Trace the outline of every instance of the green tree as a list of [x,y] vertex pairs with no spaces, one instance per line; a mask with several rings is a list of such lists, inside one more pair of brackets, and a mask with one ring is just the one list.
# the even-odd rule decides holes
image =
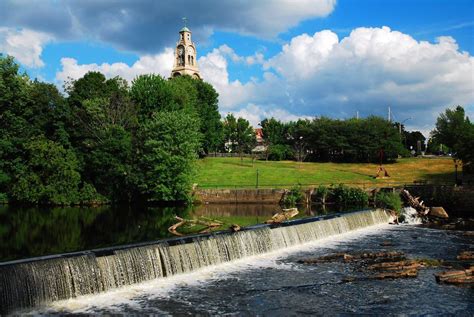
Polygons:
[[218,110],[218,94],[213,87],[209,84],[200,80],[194,80],[194,84],[196,85],[197,93],[197,110],[200,120],[200,131],[203,136],[202,148],[205,153],[215,152],[221,147],[223,139],[223,125],[221,121],[221,117]]
[[454,150],[455,156],[463,161],[463,170],[467,172],[472,172],[474,168],[473,164],[474,160],[474,141],[473,143],[474,135],[474,124],[470,122],[469,118],[465,114],[464,107],[458,106],[454,109],[448,109],[437,118],[436,127],[431,133],[432,137],[437,143],[446,145]]
[[194,164],[200,144],[199,121],[184,110],[178,111],[164,111],[155,113],[152,118],[144,123],[139,132],[139,142],[137,150],[139,156],[136,168],[136,182],[141,193],[146,199],[154,201],[187,201],[192,187],[192,177],[194,170]]
[[23,167],[13,180],[13,184],[11,192],[12,198],[17,201],[32,203],[55,204],[68,204],[78,202],[79,198],[79,189],[80,177],[78,163],[73,151],[66,149],[58,143],[42,138],[34,139],[24,145],[24,150],[25,154]]
[[150,74],[145,75],[141,75],[133,80],[130,92],[131,98],[137,107],[140,115],[149,118],[157,111],[177,109],[176,105],[174,105],[172,88],[164,78],[158,75]]

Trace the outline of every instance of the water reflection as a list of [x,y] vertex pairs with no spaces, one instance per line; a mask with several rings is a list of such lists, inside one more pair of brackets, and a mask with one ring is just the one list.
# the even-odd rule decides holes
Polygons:
[[[174,215],[193,218],[204,217],[218,219],[227,224],[238,223],[241,227],[263,222],[271,217],[275,213],[282,210],[280,206],[268,204],[211,204],[192,207],[153,207],[107,206],[91,208],[71,207],[45,208],[31,207],[31,208],[8,206],[0,206],[0,261],[3,261],[75,251],[154,240],[169,237],[168,227],[175,223]],[[327,208],[315,206],[308,207],[300,206],[300,213],[298,217],[312,216],[340,210],[340,208]]]

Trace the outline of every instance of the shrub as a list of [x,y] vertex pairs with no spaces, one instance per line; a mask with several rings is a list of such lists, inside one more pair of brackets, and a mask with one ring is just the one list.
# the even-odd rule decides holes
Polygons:
[[367,193],[363,190],[359,188],[354,187],[350,187],[340,184],[332,190],[332,197],[335,202],[341,204],[346,205],[363,206],[367,206],[369,197]]
[[328,187],[323,185],[321,185],[315,190],[315,194],[314,194],[316,198],[317,199],[323,204],[325,204],[326,200],[326,199],[330,193],[330,191]]
[[269,152],[268,159],[272,161],[279,161],[284,160],[288,158],[288,154],[290,151],[288,147],[285,145],[277,144],[275,145],[271,145],[269,148]]
[[381,208],[393,210],[397,212],[397,214],[399,214],[401,210],[402,206],[402,201],[400,196],[399,193],[389,192],[378,192],[375,197],[375,202],[376,206]]
[[285,195],[282,201],[282,204],[286,207],[293,207],[300,203],[304,201],[304,196],[300,185],[296,185],[298,186],[293,186]]

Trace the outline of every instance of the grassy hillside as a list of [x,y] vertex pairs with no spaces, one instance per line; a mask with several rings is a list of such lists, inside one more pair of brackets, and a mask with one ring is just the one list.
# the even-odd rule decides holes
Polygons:
[[259,187],[274,188],[287,188],[297,184],[305,186],[311,186],[322,184],[326,185],[344,183],[368,187],[394,185],[419,181],[450,183],[454,182],[454,165],[451,158],[419,158],[399,159],[396,163],[384,165],[392,177],[383,179],[374,179],[378,168],[378,164],[354,163],[299,163],[291,161],[274,162],[270,161],[253,161],[249,158],[244,158],[242,165],[239,158],[206,158],[198,161],[198,171],[194,182],[202,188],[249,188],[256,187],[257,169],[259,177]]

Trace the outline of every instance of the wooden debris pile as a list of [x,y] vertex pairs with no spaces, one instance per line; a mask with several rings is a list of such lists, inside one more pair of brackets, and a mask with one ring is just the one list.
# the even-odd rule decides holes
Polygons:
[[[208,233],[214,230],[225,228],[227,227],[231,232],[237,232],[243,229],[241,227],[239,224],[233,224],[227,225],[223,222],[218,220],[201,217],[198,219],[185,219],[178,216],[175,216],[176,223],[169,227],[168,231],[174,235],[179,236],[185,235],[177,230],[180,228],[187,227],[187,234],[204,233]],[[282,212],[279,212],[273,215],[271,219],[268,220],[264,223],[271,224],[279,224],[292,218],[299,214],[297,208],[291,208],[289,209],[283,209]],[[197,228],[197,230],[192,230],[193,227]]]
[[265,222],[265,223],[270,224],[278,224],[288,220],[294,217],[299,214],[297,208],[290,208],[288,209],[282,209],[282,212],[276,213],[276,214],[272,216],[273,217]]
[[[416,278],[419,270],[428,267],[445,267],[452,268],[452,266],[446,266],[447,263],[439,260],[429,259],[408,259],[403,252],[393,251],[382,251],[380,252],[365,252],[353,254],[345,253],[337,253],[314,258],[308,258],[297,261],[298,263],[310,265],[315,265],[334,262],[349,263],[355,265],[355,271],[359,271],[363,272],[363,276],[349,276],[342,279],[342,283],[366,280],[396,279],[401,278]],[[472,262],[474,259],[474,251],[465,251],[458,254],[455,266],[459,266],[461,261],[462,266],[469,268],[445,271],[435,274],[436,280],[439,283],[474,286],[474,266]]]
[[417,211],[420,216],[425,216],[427,215],[429,211],[429,207],[428,207],[424,205],[424,201],[420,201],[419,199],[421,198],[417,197],[413,197],[406,189],[402,189],[401,193],[403,197],[409,205]]

